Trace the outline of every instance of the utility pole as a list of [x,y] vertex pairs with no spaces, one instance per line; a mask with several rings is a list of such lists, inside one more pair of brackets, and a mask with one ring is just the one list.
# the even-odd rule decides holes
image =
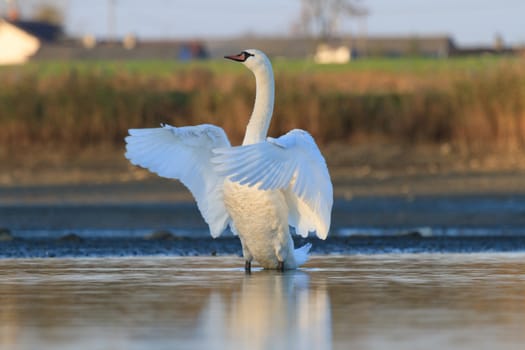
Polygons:
[[108,36],[107,40],[111,42],[116,40],[116,0],[108,0]]

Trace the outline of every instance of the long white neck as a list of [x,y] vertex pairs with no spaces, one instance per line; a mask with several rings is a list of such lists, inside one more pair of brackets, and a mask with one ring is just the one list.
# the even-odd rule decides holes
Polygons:
[[253,112],[252,113],[246,129],[246,133],[242,144],[244,145],[256,143],[264,141],[267,135],[273,111],[274,101],[274,79],[272,69],[270,65],[266,65],[254,71],[256,82],[256,94]]

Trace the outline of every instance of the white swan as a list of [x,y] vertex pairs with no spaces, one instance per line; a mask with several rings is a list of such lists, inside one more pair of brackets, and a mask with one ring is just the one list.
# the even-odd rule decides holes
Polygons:
[[163,124],[161,128],[139,129],[130,129],[126,142],[126,157],[134,164],[148,169],[163,177],[178,179],[190,190],[204,219],[209,226],[212,237],[218,237],[228,226],[240,237],[247,273],[250,269],[253,258],[265,268],[282,270],[296,268],[306,262],[311,243],[295,250],[288,226],[293,226],[296,232],[304,237],[314,230],[319,238],[325,239],[329,230],[333,196],[332,184],[325,161],[312,137],[305,131],[295,129],[276,139],[266,136],[273,111],[274,97],[274,81],[271,63],[264,53],[258,50],[251,49],[226,58],[242,63],[254,73],[256,80],[256,94],[254,108],[248,124],[242,146],[231,147],[224,130],[216,126],[205,124],[196,126],[176,127]]

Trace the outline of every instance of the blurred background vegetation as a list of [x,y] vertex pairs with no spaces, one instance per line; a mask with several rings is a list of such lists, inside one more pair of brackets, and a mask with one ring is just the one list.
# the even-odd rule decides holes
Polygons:
[[[280,135],[293,128],[305,128],[323,145],[334,143],[350,144],[387,141],[409,145],[426,144],[448,144],[467,150],[491,148],[514,150],[525,146],[525,61],[519,57],[490,57],[476,56],[441,59],[407,57],[395,59],[372,58],[343,65],[318,65],[306,60],[274,59],[276,82],[276,104],[270,135]],[[75,61],[66,63],[58,61],[39,61],[20,66],[0,67],[0,143],[4,155],[45,147],[70,152],[93,147],[121,150],[128,128],[156,127],[163,121],[177,126],[210,123],[224,127],[233,144],[240,142],[253,105],[255,84],[250,72],[239,65],[219,59],[186,63],[174,61]]]

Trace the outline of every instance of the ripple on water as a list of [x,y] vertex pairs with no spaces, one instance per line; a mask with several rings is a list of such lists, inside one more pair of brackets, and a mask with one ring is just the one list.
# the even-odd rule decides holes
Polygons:
[[441,349],[445,348],[466,349],[517,349],[525,340],[522,328],[525,321],[525,253],[500,254],[446,254],[315,256],[301,269],[284,273],[257,269],[250,275],[244,274],[241,257],[164,257],[73,259],[5,259],[0,266],[1,349],[52,349],[74,347],[78,349],[111,348],[117,344],[121,348],[141,349],[160,348],[222,348],[226,349],[257,348],[287,349],[298,344],[305,348],[338,348]]

